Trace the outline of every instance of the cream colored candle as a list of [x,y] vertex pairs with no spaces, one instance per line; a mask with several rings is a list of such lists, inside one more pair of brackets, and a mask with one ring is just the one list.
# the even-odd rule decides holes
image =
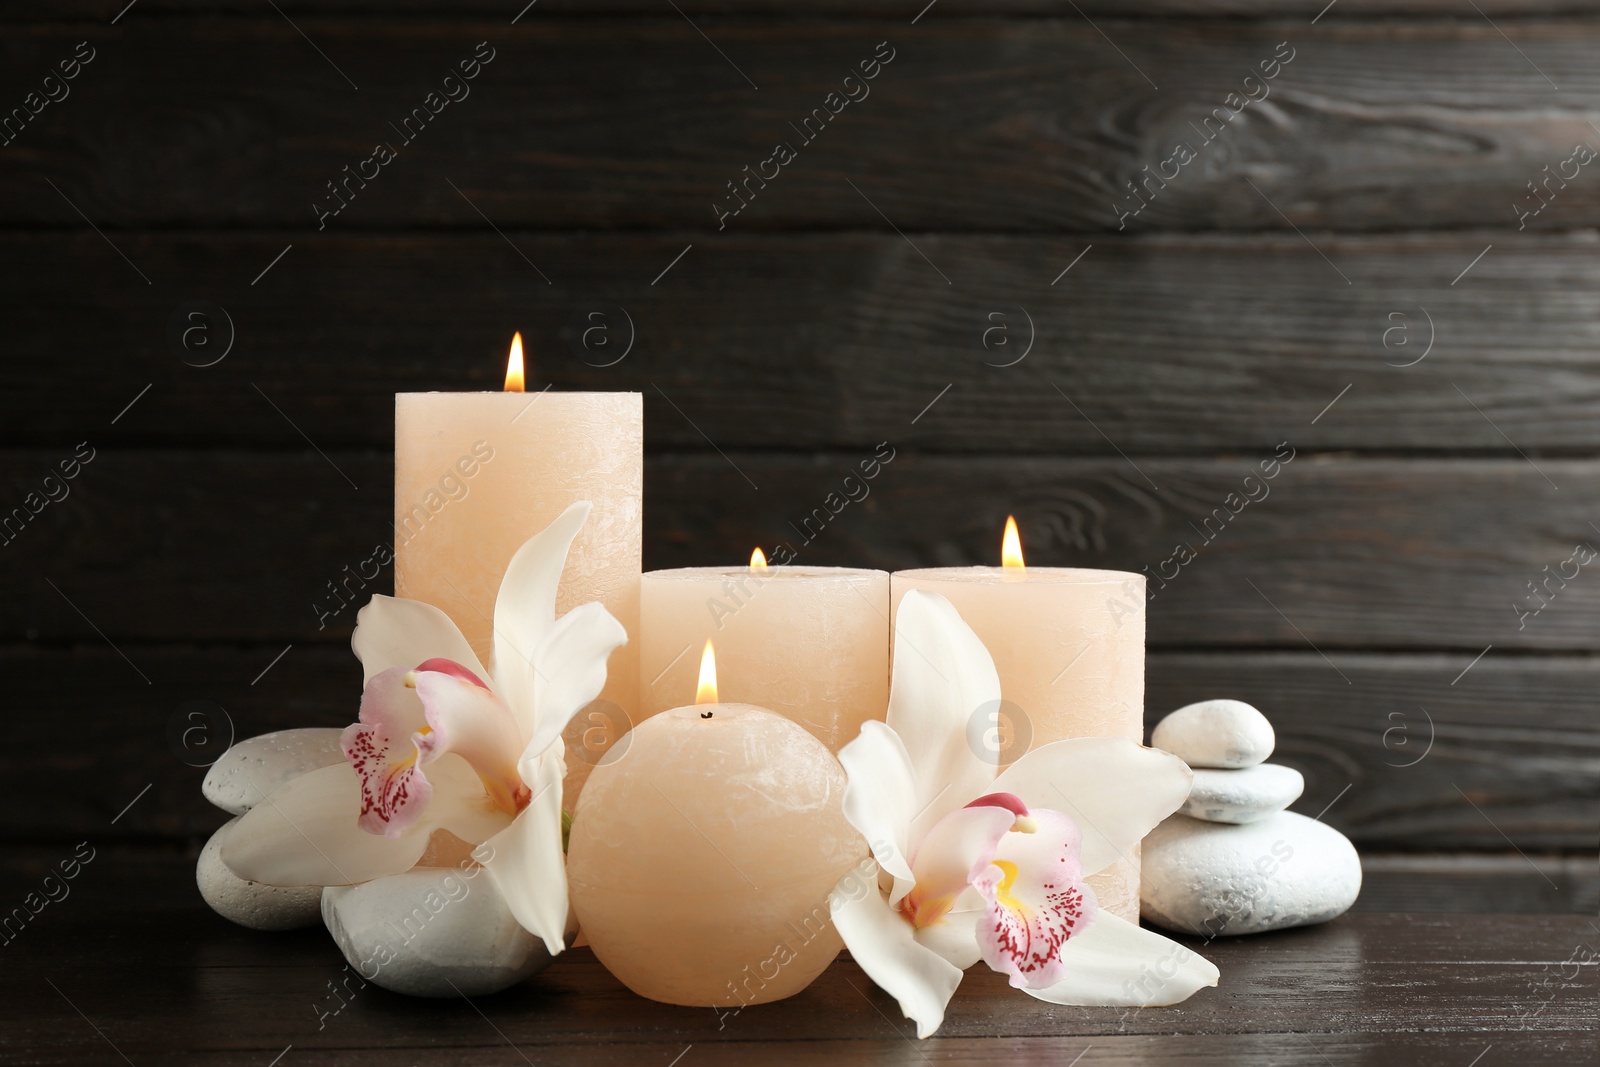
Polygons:
[[652,571],[642,576],[640,612],[641,715],[650,715],[682,704],[682,695],[693,688],[698,650],[711,638],[717,643],[722,693],[732,700],[766,707],[801,724],[833,752],[855,737],[864,721],[886,717],[890,642],[889,575],[884,571],[826,567],[766,566],[763,558],[748,567],[707,567]]
[[569,759],[569,787],[575,788],[604,749],[637,714],[638,589],[641,570],[643,450],[641,394],[620,392],[522,393],[520,335],[515,339],[507,392],[400,393],[396,395],[395,595],[425,601],[445,610],[483,659],[491,651],[493,606],[502,575],[514,551],[577,500],[590,500],[594,509],[571,548],[558,591],[557,614],[597,599],[626,627],[630,642],[611,655],[603,695],[573,722],[591,749],[580,759]]
[[697,705],[669,709],[642,722],[593,772],[574,812],[568,857],[570,900],[582,931],[599,960],[630,989],[645,997],[678,1005],[734,1007],[782,999],[803,989],[831,962],[843,945],[830,920],[828,893],[858,864],[866,879],[875,879],[864,841],[842,816],[844,770],[820,742],[787,718],[748,704],[717,702],[714,680]]
[[[893,573],[891,597],[896,608],[908,589],[921,589],[948,598],[992,654],[1001,684],[1002,708],[983,710],[969,735],[977,743],[999,746],[1001,763],[1010,764],[1031,748],[1071,737],[1104,736],[1143,741],[1145,622],[1145,577],[1120,571],[1024,566],[1013,522],[1008,522],[1009,566],[905,570]],[[1103,907],[1130,921],[1138,918],[1139,859],[1136,851],[1089,881]],[[1085,836],[1096,832],[1088,825],[1081,828]]]

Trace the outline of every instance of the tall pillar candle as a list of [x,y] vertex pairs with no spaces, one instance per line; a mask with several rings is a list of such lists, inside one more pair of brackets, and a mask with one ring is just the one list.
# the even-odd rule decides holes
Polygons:
[[577,500],[591,500],[594,509],[571,548],[558,591],[557,614],[589,601],[599,600],[626,628],[630,642],[610,655],[606,685],[599,699],[574,721],[597,746],[582,759],[569,759],[569,787],[577,786],[610,741],[638,714],[638,586],[641,572],[643,451],[641,394],[617,392],[560,393],[546,392],[401,393],[396,396],[395,595],[425,601],[445,610],[483,659],[491,650],[493,608],[500,580],[514,551]]
[[[1143,743],[1145,623],[1145,576],[1122,571],[1022,566],[1019,544],[1011,566],[920,569],[893,573],[891,596],[895,608],[908,590],[918,589],[946,596],[991,652],[1001,684],[1002,706],[989,735],[1000,748],[1000,762],[1009,764],[1029,750],[1057,740],[1085,736],[1123,737]],[[1089,881],[1103,907],[1124,918],[1137,921],[1139,904],[1139,858],[1138,849]]]
[[762,706],[795,721],[834,752],[857,735],[864,721],[884,718],[887,709],[890,643],[889,575],[884,571],[827,567],[701,567],[647,572],[641,581],[641,715],[647,716],[682,705],[684,692],[693,690],[700,650],[710,638],[717,647],[721,692],[730,700]]

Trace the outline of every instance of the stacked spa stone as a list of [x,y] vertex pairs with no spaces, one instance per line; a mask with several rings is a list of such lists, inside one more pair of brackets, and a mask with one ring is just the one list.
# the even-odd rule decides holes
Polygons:
[[482,869],[469,871],[449,860],[356,885],[277,887],[240,878],[222,862],[221,850],[246,813],[296,777],[345,761],[339,729],[304,728],[266,734],[235,744],[210,769],[201,788],[206,799],[235,817],[217,830],[199,855],[195,877],[202,896],[215,912],[238,924],[261,930],[287,930],[324,923],[359,978],[397,992],[420,996],[472,996],[496,992],[532,975],[551,961],[543,941],[522,928]]
[[221,860],[222,845],[244,814],[277,788],[299,776],[343,760],[339,728],[305,728],[268,733],[233,746],[211,766],[201,787],[205,799],[235,817],[216,831],[200,854],[195,875],[202,898],[220,915],[240,925],[262,930],[287,930],[316,924],[321,918],[322,886],[277,888],[239,878]]
[[1194,786],[1182,809],[1158,826],[1144,841],[1140,915],[1148,922],[1171,930],[1210,937],[1255,933],[1328,921],[1350,908],[1360,890],[1361,866],[1355,849],[1343,835],[1318,821],[1284,810],[1303,792],[1304,778],[1295,769],[1265,762],[1275,747],[1275,734],[1268,720],[1250,704],[1221,698],[1189,705],[1169,714],[1153,730],[1152,745],[1184,759],[1194,770]]

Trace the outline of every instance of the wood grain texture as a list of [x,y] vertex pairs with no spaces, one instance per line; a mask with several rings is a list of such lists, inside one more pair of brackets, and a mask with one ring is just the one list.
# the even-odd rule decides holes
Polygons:
[[[111,1045],[135,1063],[266,1062],[292,1044],[294,1056],[325,1065],[391,1062],[406,1052],[427,1062],[668,1062],[686,1048],[714,1063],[992,1062],[997,1050],[1024,1063],[1062,1063],[1093,1045],[1081,1063],[1124,1064],[1301,1062],[1318,1050],[1335,1065],[1377,1062],[1385,1057],[1458,1067],[1492,1043],[1531,1063],[1576,1063],[1593,1007],[1594,934],[1584,917],[1351,915],[1322,927],[1190,946],[1218,963],[1224,982],[1177,1007],[1148,1010],[1056,1008],[1010,990],[1002,976],[977,967],[963,981],[937,1038],[914,1044],[895,1004],[846,957],[794,999],[729,1015],[647,1002],[627,992],[582,948],[522,986],[472,1004],[408,999],[358,986],[335,1016],[326,983],[343,978],[343,961],[323,930],[267,935],[238,929],[206,911],[194,892],[186,858],[137,858],[109,847],[78,875],[73,896],[45,910],[7,949],[0,1052],[8,1061],[48,1064],[114,1059]],[[25,893],[32,882],[10,876],[4,892]]]
[[[1274,760],[1302,770],[1308,786],[1293,810],[1323,819],[1373,851],[1467,849],[1483,852],[1593,850],[1600,807],[1600,743],[1591,712],[1600,666],[1583,659],[1485,658],[1454,688],[1449,683],[1467,657],[1340,654],[1338,661],[1353,683],[1347,687],[1314,653],[1192,655],[1155,652],[1149,659],[1148,723],[1179,704],[1223,694],[1253,701],[1273,720],[1279,738]],[[5,649],[0,660],[13,682],[10,700],[13,743],[0,753],[0,839],[126,838],[201,841],[225,820],[199,796],[203,767],[230,742],[277,729],[307,726],[341,727],[353,721],[359,698],[360,667],[347,648],[295,646],[227,648],[123,647],[150,680],[147,686],[113,650],[100,646],[58,650]],[[1558,864],[1513,871],[1549,906],[1570,910],[1591,892]],[[62,707],[75,709],[72,723],[63,722]],[[114,827],[110,821],[138,797]]]
[[[802,563],[898,568],[994,562],[1006,514],[1017,514],[1031,563],[1138,570],[1152,575],[1149,632],[1152,647],[1319,649],[1333,658],[1327,677],[1339,685],[1341,649],[1441,649],[1460,653],[1440,669],[1452,676],[1491,643],[1496,651],[1590,651],[1595,645],[1600,582],[1583,567],[1563,589],[1553,572],[1572,569],[1575,545],[1600,542],[1588,503],[1600,490],[1600,465],[1579,460],[1397,461],[1301,453],[1267,482],[1259,477],[1272,452],[1215,460],[1084,460],[899,454],[868,482],[859,477],[868,450],[803,457],[779,453],[657,454],[646,461],[646,569],[746,559],[752,545],[790,544]],[[343,642],[358,605],[390,584],[382,572],[362,589],[358,573],[391,536],[392,461],[387,453],[318,452],[302,445],[302,454],[101,450],[59,503],[50,503],[3,547],[10,594],[0,602],[0,636],[9,640]],[[4,499],[22,505],[66,454],[5,452]],[[1525,583],[1549,580],[1544,609],[1519,617],[1538,603]]]
[[[958,284],[950,286],[898,235],[529,234],[482,235],[114,235],[118,246],[155,284],[148,286],[98,235],[0,235],[0,256],[11,266],[6,317],[10,357],[0,365],[0,443],[289,446],[391,448],[395,391],[499,388],[511,330],[529,338],[533,380],[559,388],[643,391],[648,448],[859,448],[890,437],[902,448],[1108,456],[1258,451],[1288,438],[1299,448],[1516,455],[1600,451],[1600,267],[1591,236],[1546,236],[1507,245],[1499,234],[1322,239],[1330,263],[1297,236],[1072,239],[917,235],[917,246]],[[232,350],[215,366],[229,339],[217,313],[190,321],[179,311],[199,299],[222,306],[233,326]],[[190,329],[189,350],[168,341]]]
[[[1076,0],[876,0],[813,0],[798,11],[791,0],[676,0],[675,4],[684,14],[722,16],[780,16],[793,19],[826,15],[829,19],[911,19],[937,10],[940,16],[1114,16],[1156,15],[1194,17],[1313,19],[1325,5],[1305,0]],[[340,0],[335,6],[321,0],[283,0],[275,5],[290,14],[382,17],[396,14],[473,15],[489,20],[516,15],[519,5],[487,0]],[[661,16],[661,6],[648,0],[534,0],[517,18],[536,22],[550,16],[617,15]],[[1339,22],[1354,16],[1379,17],[1396,15],[1459,16],[1461,7],[1452,0],[1337,0],[1336,12],[1325,17]],[[1477,0],[1476,5],[1484,14],[1509,17],[1558,14],[1588,15],[1600,8],[1594,0]],[[139,9],[143,15],[229,14],[258,16],[260,7],[251,0],[139,0]],[[106,23],[126,6],[126,0],[62,0],[50,6],[53,20],[73,18]],[[37,10],[22,3],[0,3],[0,22],[31,22],[39,19]]]
[[[1307,788],[1292,810],[1324,819],[1370,849],[1568,849],[1589,851],[1600,836],[1600,733],[1593,714],[1593,694],[1600,679],[1600,664],[1586,657],[1554,660],[1532,657],[1484,658],[1454,684],[1466,657],[1337,654],[1331,664],[1309,652],[1277,655],[1157,654],[1148,661],[1147,724],[1153,726],[1166,712],[1197,700],[1226,695],[1252,703],[1272,720],[1279,740],[1272,760],[1303,771]],[[1557,894],[1575,889],[1570,879],[1549,877]]]
[[[1569,559],[1577,542],[1594,538],[1585,501],[1597,469],[1586,461],[1542,461],[1539,466],[1562,487],[1559,492],[1525,461],[1361,460],[1335,455],[1303,455],[1279,471],[1267,497],[1222,525],[1216,511],[1270,453],[1209,461],[902,456],[881,473],[864,502],[848,505],[808,543],[799,525],[812,531],[857,457],[803,458],[738,453],[658,462],[650,469],[648,562],[681,565],[744,557],[744,545],[791,542],[803,562],[899,568],[994,563],[1006,514],[1018,516],[1028,560],[1036,564],[1103,567],[1170,576],[1151,583],[1149,630],[1151,647],[1272,645],[1297,649],[1461,648],[1473,655],[1485,648],[1591,650],[1600,588],[1573,581],[1521,628],[1513,603],[1525,585]],[[1178,545],[1197,553],[1186,566]]]
[[[399,156],[370,176],[328,228],[517,226],[718,230],[717,200],[786,140],[798,153],[729,225],[734,230],[838,228],[1106,233],[1120,229],[1129,183],[1188,143],[1195,154],[1127,225],[1131,230],[1349,230],[1516,226],[1515,203],[1540,204],[1526,186],[1597,136],[1587,119],[1600,108],[1600,70],[1591,62],[1600,28],[1588,20],[1382,22],[1088,21],[1082,18],[773,23],[749,18],[714,21],[715,48],[699,28],[668,11],[660,18],[613,20],[380,21],[312,18],[128,19],[116,27],[18,27],[0,46],[17,102],[86,36],[99,53],[62,102],[46,106],[10,144],[0,186],[0,224],[79,228],[82,213],[102,227],[316,227],[315,202],[385,141]],[[1600,182],[1574,164],[1530,229],[1577,229],[1600,222]],[[485,39],[500,57],[413,139],[395,129]],[[812,140],[793,129],[887,39],[894,60]],[[1288,40],[1294,59],[1236,116],[1202,137],[1202,123]]]
[[1483,913],[1498,911],[1525,913],[1566,913],[1593,916],[1600,911],[1600,872],[1594,854],[1556,857],[1510,853],[1495,855],[1365,853],[1362,858],[1363,885],[1354,909],[1369,913],[1389,911]]
[[[1364,1067],[1369,1064],[1399,1062],[1416,1067],[1459,1067],[1491,1047],[1520,1063],[1564,1067],[1581,1062],[1593,1050],[1590,1032],[1523,1032],[1495,1029],[1483,1034],[1320,1033],[1310,1036],[1300,1031],[1227,1036],[1182,1034],[995,1038],[934,1038],[935,1046],[912,1045],[910,1038],[808,1041],[778,1046],[774,1042],[726,1039],[695,1044],[696,1062],[716,1067],[743,1067],[756,1062],[788,1067],[879,1067],[884,1064],[919,1065],[937,1049],[937,1064],[953,1067],[989,1067],[998,1051],[1021,1067],[1060,1067],[1077,1056],[1082,1067],[1284,1067],[1287,1063],[1309,1067]],[[670,1067],[672,1058],[691,1046],[648,1042],[546,1042],[514,1048],[485,1031],[490,1036],[429,1037],[427,1063],[451,1067],[481,1067],[486,1063],[518,1064],[521,1047],[552,1062],[577,1067],[612,1067],[622,1058]],[[395,1063],[399,1049],[311,1048],[296,1044],[292,1052],[296,1062],[319,1067],[362,1067]],[[269,1059],[285,1049],[258,1048],[140,1055],[139,1064],[220,1067]],[[95,1054],[81,1036],[26,1063],[76,1067],[82,1054]]]

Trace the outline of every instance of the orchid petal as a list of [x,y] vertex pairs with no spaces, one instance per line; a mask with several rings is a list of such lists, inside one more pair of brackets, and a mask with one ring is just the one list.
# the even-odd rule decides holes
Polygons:
[[358,825],[367,833],[397,837],[420,818],[432,795],[432,786],[418,764],[417,736],[428,727],[425,711],[416,691],[404,683],[411,671],[403,667],[392,667],[370,678],[363,693],[358,723],[348,725],[341,737],[341,746],[360,786]]
[[428,766],[428,776],[434,787],[434,795],[422,822],[430,833],[434,829],[444,829],[470,844],[483,842],[507,828],[517,813],[507,810],[490,795],[478,771],[462,757],[454,753],[447,753]]
[[534,651],[534,722],[523,722],[523,735],[529,738],[523,756],[539,756],[562,735],[572,717],[597,697],[606,683],[608,655],[629,640],[625,628],[597,601],[578,606],[557,620]]
[[[478,775],[488,796],[508,814],[515,814],[527,798],[527,788],[519,775],[516,762],[521,746],[521,734],[515,718],[504,702],[476,679],[468,680],[453,671],[442,669],[419,669],[410,676],[426,715],[428,729],[415,735],[417,765],[425,767],[449,752],[464,758]],[[423,665],[445,667],[439,660]]]
[[868,884],[863,894],[861,879],[847,874],[830,896],[830,910],[833,923],[855,961],[878,986],[896,998],[903,1013],[916,1022],[919,1039],[928,1037],[942,1025],[945,1008],[962,979],[962,971],[947,961],[939,953],[917,942],[912,927],[898,910]]
[[240,878],[275,886],[343,885],[357,883],[411,869],[428,846],[428,832],[418,832],[389,837],[368,833],[357,824],[363,798],[360,780],[348,764],[334,764],[297,777],[265,796],[232,828],[222,846],[222,861]]
[[973,713],[1000,700],[1000,682],[988,650],[946,598],[913,589],[902,598],[895,619],[893,665],[887,722],[903,742],[916,773],[917,790],[911,838],[915,840],[939,820],[974,797],[989,792],[997,771],[994,752],[984,756],[968,740]]
[[568,911],[568,902],[561,828],[561,784],[565,763],[555,752],[537,762],[527,783],[534,793],[527,807],[507,828],[485,842],[480,851],[482,861],[516,919],[527,931],[543,939],[552,957],[564,950]]
[[941,819],[916,846],[911,862],[916,885],[899,906],[914,925],[919,928],[935,923],[952,909],[957,899],[989,868],[999,842],[1016,820],[1016,814],[1004,807],[984,805],[960,808]]
[[938,954],[958,969],[964,970],[976,964],[982,957],[976,931],[978,923],[986,916],[988,906],[976,889],[968,887],[948,913],[938,921],[914,931],[915,941]]
[[862,725],[859,735],[840,749],[837,756],[848,777],[841,807],[846,820],[865,838],[878,864],[895,880],[890,902],[897,905],[913,887],[915,880],[908,856],[910,823],[915,812],[915,773],[903,743],[895,732],[883,723],[869,720]]
[[1035,807],[1027,817],[1028,830],[1004,834],[994,852],[993,864],[973,884],[991,905],[985,921],[978,925],[977,936],[983,958],[991,968],[1009,975],[1012,986],[1020,988],[1045,988],[1059,981],[1066,970],[1060,954],[1062,947],[1094,921],[1098,908],[1091,890],[1082,883],[1079,853],[1081,834],[1075,821],[1059,812]]
[[398,667],[410,670],[429,658],[441,657],[457,661],[482,678],[488,676],[477,656],[454,622],[441,609],[421,601],[376,594],[357,614],[357,623],[351,640],[352,648],[364,667],[364,685],[383,671]]
[[1184,1000],[1203,987],[1218,985],[1219,971],[1212,963],[1178,943],[1104,911],[1085,929],[1065,943],[1060,952],[1065,977],[1051,986],[1024,990],[1036,998],[1058,1004],[1145,1007],[1171,1005]]
[[587,500],[571,504],[551,524],[524,543],[510,559],[497,592],[493,618],[493,685],[511,707],[522,709],[533,707],[534,652],[555,622],[555,606],[558,587],[571,544],[593,507]]
[[1186,800],[1194,775],[1178,757],[1122,738],[1074,738],[1048,744],[1025,754],[995,780],[994,789],[1016,793],[1031,807],[1059,810],[1072,818],[1082,830],[1081,862],[1084,876],[1099,873],[1134,848],[1140,840]]

